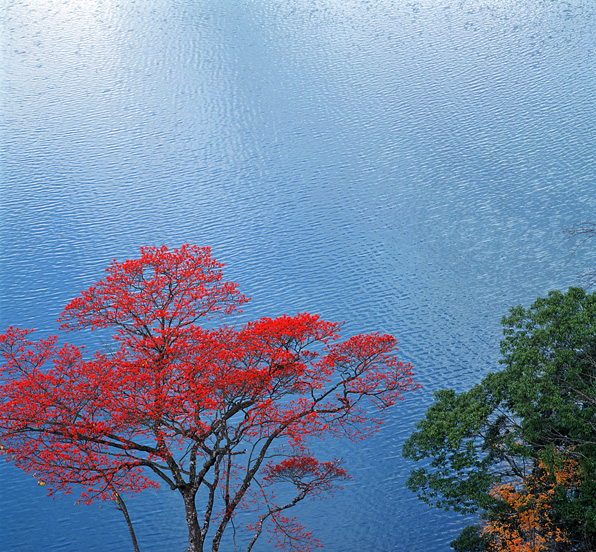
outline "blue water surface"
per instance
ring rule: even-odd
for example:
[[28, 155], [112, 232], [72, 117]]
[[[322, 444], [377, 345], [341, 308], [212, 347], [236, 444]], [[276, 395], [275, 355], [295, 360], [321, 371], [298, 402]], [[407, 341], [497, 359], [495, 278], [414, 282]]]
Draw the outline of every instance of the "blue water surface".
[[[0, 274], [0, 326], [36, 327], [41, 336], [56, 331], [56, 319], [68, 300], [97, 280], [112, 259], [134, 258], [142, 245], [210, 244], [216, 258], [226, 264], [226, 275], [253, 299], [244, 310], [246, 318], [309, 311], [344, 323], [344, 335], [377, 330], [398, 336], [403, 360], [411, 361], [424, 388], [393, 408], [378, 436], [359, 443], [330, 440], [315, 445], [324, 457], [343, 457], [354, 480], [327, 502], [306, 502], [294, 512], [331, 552], [445, 552], [466, 521], [453, 514], [429, 509], [403, 486], [412, 465], [401, 458], [401, 446], [440, 388], [467, 389], [498, 364], [499, 320], [513, 304], [528, 304], [551, 289], [575, 285], [582, 270], [596, 267], [595, 244], [570, 255], [573, 244], [561, 231], [583, 220], [596, 221], [596, 3], [589, 0], [2, 0]], [[5, 552], [112, 552], [132, 550], [124, 522], [111, 508], [74, 506], [71, 498], [52, 501], [35, 481], [7, 463], [0, 464], [0, 551]], [[182, 505], [177, 495], [166, 490], [141, 494], [129, 503], [143, 552], [183, 551], [186, 539]], [[263, 541], [258, 550], [271, 552], [274, 546]]]

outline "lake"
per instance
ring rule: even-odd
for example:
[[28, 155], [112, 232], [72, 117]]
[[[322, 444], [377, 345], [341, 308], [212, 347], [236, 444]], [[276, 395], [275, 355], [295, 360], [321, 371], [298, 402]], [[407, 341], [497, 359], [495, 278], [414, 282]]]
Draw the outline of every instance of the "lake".
[[[466, 521], [455, 514], [429, 509], [403, 486], [412, 465], [401, 457], [401, 446], [440, 388], [468, 389], [490, 370], [498, 369], [500, 319], [511, 305], [528, 304], [551, 289], [576, 285], [583, 270], [596, 268], [596, 243], [577, 250], [562, 230], [581, 221], [596, 221], [596, 3], [591, 0], [49, 0], [2, 0], [0, 274], [0, 326], [35, 327], [41, 337], [57, 330], [56, 320], [67, 301], [99, 279], [111, 259], [135, 258], [141, 245], [209, 244], [226, 273], [252, 300], [243, 311], [246, 318], [308, 311], [344, 323], [344, 336], [376, 330], [397, 336], [403, 360], [411, 362], [424, 387], [391, 410], [379, 435], [359, 443], [329, 440], [315, 445], [323, 457], [343, 457], [353, 480], [328, 501], [303, 503], [294, 513], [333, 552], [445, 552]], [[0, 466], [0, 551], [5, 552], [96, 552], [132, 550], [125, 524], [114, 509], [73, 505], [74, 498], [52, 501], [31, 477], [3, 462]], [[137, 496], [129, 504], [143, 552], [183, 551], [186, 539], [182, 502], [166, 489]], [[271, 552], [274, 546], [262, 541], [259, 550]]]

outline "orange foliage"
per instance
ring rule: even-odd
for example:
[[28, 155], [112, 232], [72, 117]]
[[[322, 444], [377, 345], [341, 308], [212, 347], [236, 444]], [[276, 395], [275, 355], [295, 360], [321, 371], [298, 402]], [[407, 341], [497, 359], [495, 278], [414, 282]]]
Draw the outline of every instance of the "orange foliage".
[[481, 533], [492, 537], [489, 547], [490, 552], [550, 552], [557, 549], [557, 544], [567, 542], [566, 534], [554, 523], [552, 502], [557, 488], [563, 487], [568, 490], [577, 485], [578, 466], [577, 462], [560, 453], [556, 457], [555, 467], [549, 467], [541, 460], [535, 470], [527, 477], [514, 484], [510, 482], [494, 486], [490, 495], [508, 505], [508, 512], [503, 513], [495, 520], [486, 521]]

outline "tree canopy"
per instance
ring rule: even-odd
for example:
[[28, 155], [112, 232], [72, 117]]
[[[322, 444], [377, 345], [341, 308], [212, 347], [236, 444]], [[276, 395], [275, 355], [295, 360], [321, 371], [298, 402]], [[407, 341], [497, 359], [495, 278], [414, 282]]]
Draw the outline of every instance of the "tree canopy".
[[[309, 313], [260, 319], [240, 325], [225, 325], [220, 319], [237, 311], [248, 299], [238, 292], [237, 285], [223, 280], [222, 265], [211, 258], [210, 249], [186, 245], [178, 249], [143, 247], [139, 258], [110, 264], [106, 277], [69, 303], [60, 318], [64, 331], [105, 328], [113, 332], [113, 346], [108, 350], [89, 353], [82, 347], [58, 343], [56, 336], [32, 342], [29, 331], [11, 327], [0, 338], [0, 353], [4, 359], [0, 391], [0, 441], [4, 455], [39, 480], [53, 494], [78, 492], [82, 502], [113, 501], [125, 516], [136, 551], [140, 549], [123, 497], [163, 484], [180, 494], [185, 508], [189, 552], [219, 551], [224, 533], [240, 510], [253, 513], [244, 550], [250, 551], [261, 534], [268, 530], [287, 550], [308, 550], [314, 539], [295, 519], [286, 517], [286, 511], [305, 498], [326, 495], [349, 476], [338, 459], [318, 460], [308, 449], [310, 439], [341, 435], [357, 441], [378, 429], [383, 411], [396, 403], [405, 392], [417, 390], [410, 365], [398, 361], [395, 337], [376, 333], [357, 335], [342, 342], [339, 325]], [[292, 490], [287, 500], [277, 499], [272, 486], [281, 484]]]
[[[554, 291], [536, 301], [528, 308], [514, 307], [502, 321], [503, 329], [501, 371], [489, 374], [470, 390], [459, 394], [452, 390], [441, 390], [435, 394], [435, 401], [403, 447], [404, 456], [421, 463], [422, 467], [413, 469], [407, 484], [427, 504], [468, 514], [478, 512], [484, 524], [476, 530], [468, 528], [452, 546], [457, 550], [532, 550], [590, 551], [596, 549], [596, 297], [580, 288], [571, 288], [566, 292]], [[526, 526], [520, 526], [521, 512], [526, 516]], [[533, 508], [531, 524], [527, 513]], [[571, 469], [573, 476], [563, 477]]]

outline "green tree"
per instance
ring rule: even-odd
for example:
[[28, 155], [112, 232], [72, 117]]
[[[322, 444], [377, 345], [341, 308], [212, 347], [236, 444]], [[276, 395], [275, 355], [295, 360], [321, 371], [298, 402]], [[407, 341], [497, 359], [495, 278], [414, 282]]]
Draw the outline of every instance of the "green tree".
[[[404, 456], [421, 463], [421, 467], [413, 470], [406, 485], [430, 505], [469, 514], [478, 512], [484, 519], [495, 518], [503, 509], [503, 503], [490, 492], [495, 486], [514, 481], [525, 481], [539, 469], [540, 461], [553, 466], [560, 451], [577, 463], [579, 484], [572, 489], [558, 488], [553, 499], [553, 521], [567, 536], [567, 542], [557, 544], [557, 550], [596, 550], [596, 294], [587, 294], [582, 288], [570, 288], [567, 292], [553, 291], [527, 309], [517, 305], [502, 321], [504, 337], [501, 344], [503, 370], [489, 374], [469, 391], [457, 394], [452, 390], [441, 390], [435, 394], [435, 401], [404, 446]], [[464, 551], [462, 538], [457, 540], [458, 550]]]

